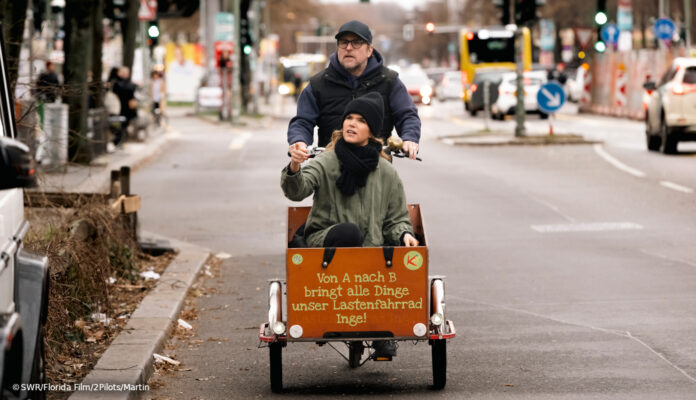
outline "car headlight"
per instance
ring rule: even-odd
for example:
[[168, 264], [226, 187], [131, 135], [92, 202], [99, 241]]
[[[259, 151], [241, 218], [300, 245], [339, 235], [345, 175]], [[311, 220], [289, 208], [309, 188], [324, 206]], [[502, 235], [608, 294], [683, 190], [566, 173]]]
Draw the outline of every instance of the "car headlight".
[[280, 95], [286, 95], [290, 93], [290, 90], [288, 86], [286, 85], [281, 85], [278, 87], [278, 91]]
[[420, 91], [421, 96], [426, 97], [428, 97], [432, 95], [432, 87], [428, 86], [425, 86], [421, 88]]

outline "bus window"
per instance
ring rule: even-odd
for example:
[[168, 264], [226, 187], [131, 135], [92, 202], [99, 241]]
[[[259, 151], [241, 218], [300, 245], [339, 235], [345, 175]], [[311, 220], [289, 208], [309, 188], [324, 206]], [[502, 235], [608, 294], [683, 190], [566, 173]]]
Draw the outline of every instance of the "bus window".
[[477, 64], [478, 63], [515, 62], [515, 54], [514, 37], [506, 38], [491, 38], [483, 40], [476, 36], [468, 42], [469, 56], [470, 62]]

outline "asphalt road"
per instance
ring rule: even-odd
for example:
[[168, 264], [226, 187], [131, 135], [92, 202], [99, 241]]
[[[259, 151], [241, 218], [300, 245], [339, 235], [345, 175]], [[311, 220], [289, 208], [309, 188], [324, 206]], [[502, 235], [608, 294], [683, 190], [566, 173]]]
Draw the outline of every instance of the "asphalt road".
[[[392, 363], [369, 363], [354, 371], [331, 348], [301, 343], [289, 344], [284, 353], [284, 398], [328, 397], [363, 397], [479, 399], [696, 399], [696, 229], [694, 147], [680, 145], [681, 155], [670, 157], [648, 152], [639, 145], [644, 142], [642, 123], [573, 114], [571, 109], [554, 121], [556, 131], [572, 131], [606, 143], [602, 145], [469, 147], [444, 145], [437, 137], [480, 129], [483, 120], [466, 117], [458, 103], [437, 104], [420, 110], [423, 121], [422, 162], [395, 160], [410, 202], [421, 204], [430, 255], [430, 273], [446, 275], [447, 315], [457, 326], [457, 337], [448, 344], [448, 385], [442, 392], [431, 391], [430, 346], [403, 343]], [[268, 376], [268, 349], [258, 347], [258, 325], [266, 319], [266, 280], [284, 274], [286, 208], [294, 204], [281, 195], [278, 176], [285, 163], [287, 119], [279, 118], [271, 126], [231, 128], [190, 118], [174, 118], [169, 122], [181, 133], [156, 160], [133, 176], [133, 191], [143, 197], [142, 228], [233, 255], [222, 263], [221, 274], [204, 282], [216, 292], [194, 300], [200, 316], [193, 323], [200, 345], [175, 340], [171, 353], [187, 370], [156, 378], [163, 384], [149, 393], [150, 399], [272, 398]], [[502, 130], [512, 126], [512, 121], [495, 122]], [[548, 122], [529, 119], [529, 129]]]

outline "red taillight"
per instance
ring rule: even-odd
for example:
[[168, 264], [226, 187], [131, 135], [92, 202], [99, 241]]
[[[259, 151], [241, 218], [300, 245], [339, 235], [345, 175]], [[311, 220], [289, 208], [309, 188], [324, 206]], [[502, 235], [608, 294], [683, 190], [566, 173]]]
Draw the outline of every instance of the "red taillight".
[[477, 86], [476, 84], [472, 84], [471, 87], [471, 91], [474, 92], [476, 91], [478, 87]]
[[466, 36], [468, 40], [473, 40], [474, 36], [474, 33], [472, 32], [468, 32]]

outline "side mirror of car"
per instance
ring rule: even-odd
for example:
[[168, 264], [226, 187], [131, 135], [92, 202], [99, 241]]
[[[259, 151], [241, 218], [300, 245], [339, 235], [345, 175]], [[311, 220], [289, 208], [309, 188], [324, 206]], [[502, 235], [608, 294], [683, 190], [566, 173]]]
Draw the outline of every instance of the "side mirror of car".
[[651, 81], [648, 81], [643, 84], [643, 88], [647, 90], [656, 90], [656, 86], [655, 82]]
[[19, 141], [4, 137], [0, 137], [0, 190], [6, 189], [32, 187], [36, 185], [35, 166], [28, 147]]

